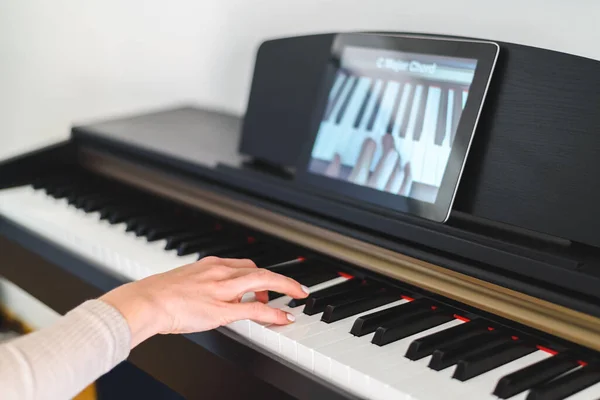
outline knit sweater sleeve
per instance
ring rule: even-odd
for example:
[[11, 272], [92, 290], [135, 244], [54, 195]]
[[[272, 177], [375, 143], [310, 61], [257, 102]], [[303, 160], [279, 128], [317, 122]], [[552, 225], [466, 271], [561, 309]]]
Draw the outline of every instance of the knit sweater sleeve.
[[55, 324], [0, 345], [0, 398], [9, 400], [71, 399], [91, 383], [127, 358], [130, 350], [131, 336], [127, 321], [116, 309], [100, 300], [88, 300], [59, 319]]

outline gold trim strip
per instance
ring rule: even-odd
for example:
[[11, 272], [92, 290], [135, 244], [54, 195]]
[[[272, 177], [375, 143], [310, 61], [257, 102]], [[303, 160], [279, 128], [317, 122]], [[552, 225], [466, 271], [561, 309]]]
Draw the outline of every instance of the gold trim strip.
[[164, 196], [213, 213], [258, 230], [372, 271], [377, 272], [460, 302], [590, 348], [600, 351], [600, 319], [556, 304], [474, 278], [460, 273], [367, 243], [297, 220], [280, 215], [265, 209], [238, 201], [195, 187], [191, 187], [177, 178], [158, 170], [144, 167], [107, 155], [86, 150], [82, 152], [82, 164], [92, 170]]

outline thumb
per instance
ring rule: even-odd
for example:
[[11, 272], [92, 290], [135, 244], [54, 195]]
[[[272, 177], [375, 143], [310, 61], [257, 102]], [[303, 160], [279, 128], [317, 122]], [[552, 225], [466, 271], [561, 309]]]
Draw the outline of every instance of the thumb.
[[282, 325], [287, 325], [295, 320], [294, 316], [279, 309], [274, 308], [259, 302], [250, 302], [248, 303], [242, 303], [232, 304], [228, 311], [227, 316], [230, 322], [247, 319], [262, 323]]

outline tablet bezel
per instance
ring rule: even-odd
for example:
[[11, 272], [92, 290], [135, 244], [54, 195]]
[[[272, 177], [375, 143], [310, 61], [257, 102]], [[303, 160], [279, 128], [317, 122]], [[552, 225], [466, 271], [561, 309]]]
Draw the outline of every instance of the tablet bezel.
[[[363, 33], [342, 33], [337, 35], [333, 41], [331, 55], [324, 74], [310, 125], [310, 131], [297, 166], [295, 180], [301, 184], [305, 184], [307, 189], [317, 190], [319, 194], [367, 208], [376, 208], [403, 213], [442, 223], [449, 217], [469, 150], [486, 96], [499, 53], [499, 46], [496, 42], [487, 41], [404, 35], [387, 35]], [[330, 89], [341, 60], [341, 55], [345, 46], [376, 48], [403, 52], [475, 59], [477, 64], [474, 76], [465, 105], [456, 131], [453, 145], [435, 203], [430, 203], [407, 197], [390, 193], [313, 173], [309, 169], [312, 151], [321, 123]]]

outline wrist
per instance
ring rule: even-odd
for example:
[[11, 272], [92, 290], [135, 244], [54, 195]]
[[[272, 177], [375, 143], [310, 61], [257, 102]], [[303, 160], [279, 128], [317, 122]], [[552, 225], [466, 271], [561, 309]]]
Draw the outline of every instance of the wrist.
[[121, 286], [103, 295], [100, 300], [104, 301], [115, 308], [123, 315], [129, 326], [131, 337], [131, 350], [139, 344], [158, 333], [159, 329], [155, 325], [156, 321], [156, 317], [153, 313], [153, 309], [151, 299], [138, 291], [136, 282], [132, 282]]

